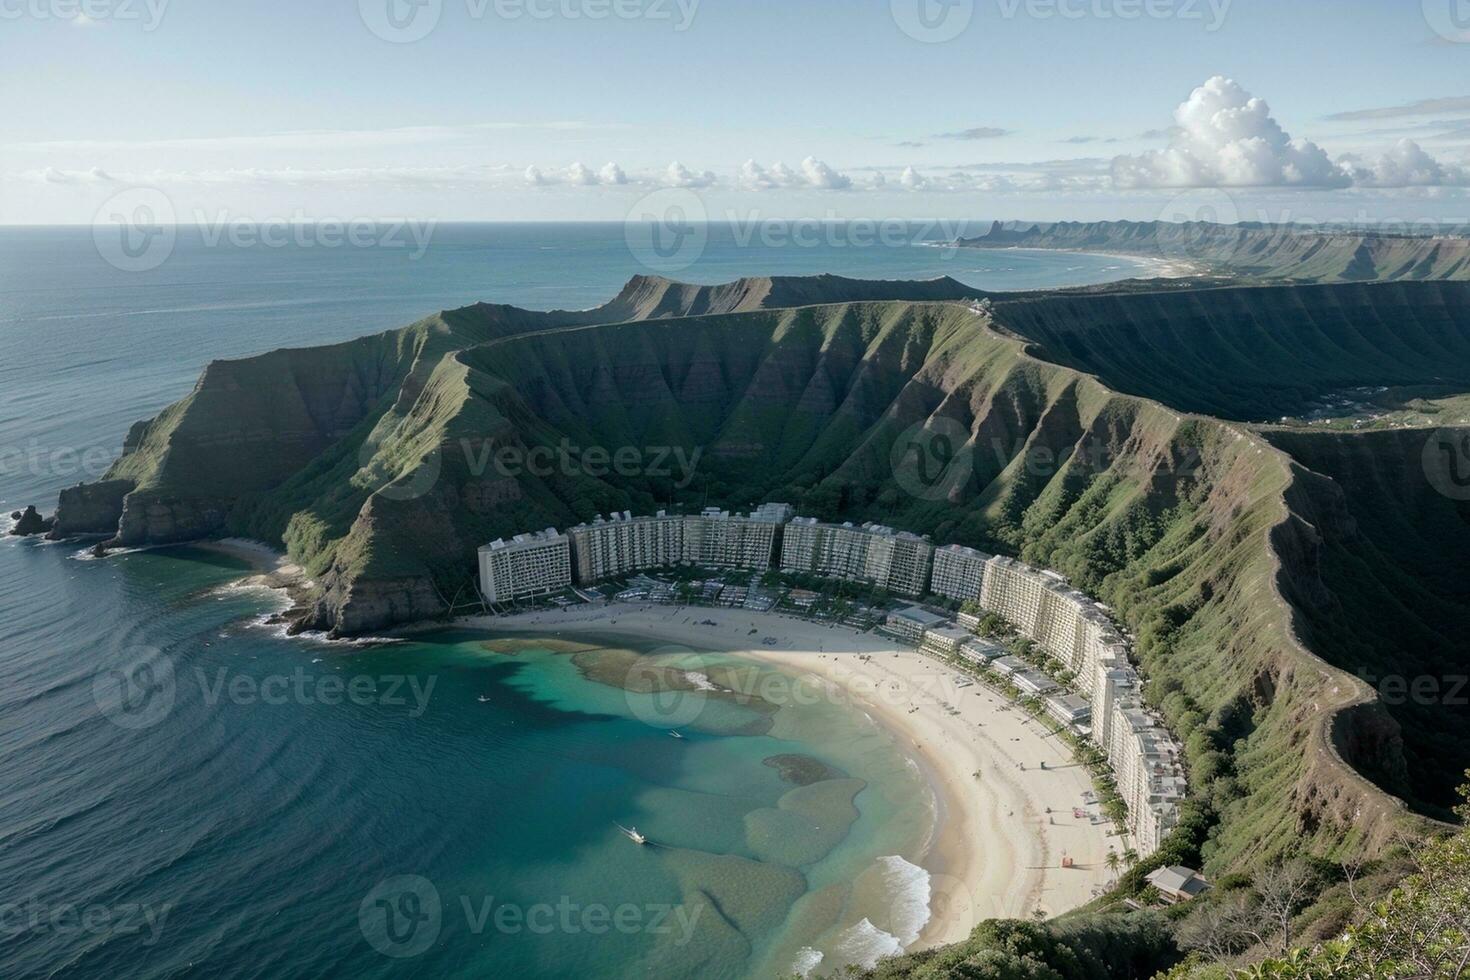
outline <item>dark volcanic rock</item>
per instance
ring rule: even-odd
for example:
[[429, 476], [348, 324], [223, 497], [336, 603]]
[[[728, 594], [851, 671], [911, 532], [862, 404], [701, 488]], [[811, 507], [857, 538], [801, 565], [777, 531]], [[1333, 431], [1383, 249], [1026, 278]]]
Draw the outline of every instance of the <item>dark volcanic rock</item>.
[[124, 499], [136, 486], [131, 480], [106, 480], [95, 483], [78, 485], [60, 491], [54, 526], [50, 534], [53, 539], [85, 534], [116, 534], [124, 507]]
[[49, 532], [53, 526], [54, 518], [42, 518], [33, 505], [27, 507], [24, 512], [16, 516], [17, 522], [10, 533], [19, 536], [30, 536]]

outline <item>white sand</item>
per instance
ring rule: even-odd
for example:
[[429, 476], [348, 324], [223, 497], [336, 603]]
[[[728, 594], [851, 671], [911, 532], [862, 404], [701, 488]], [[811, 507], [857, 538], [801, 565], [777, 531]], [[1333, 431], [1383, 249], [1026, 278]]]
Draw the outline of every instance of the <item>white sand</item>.
[[278, 589], [304, 588], [313, 585], [301, 566], [290, 561], [285, 555], [265, 544], [242, 538], [228, 538], [223, 540], [195, 542], [192, 546], [225, 554], [247, 562], [262, 573], [246, 581], [250, 583]]
[[[781, 615], [727, 609], [609, 604], [499, 618], [474, 617], [461, 624], [496, 632], [559, 634], [571, 640], [579, 633], [626, 632], [698, 650], [731, 652], [825, 678], [892, 732], [928, 773], [940, 805], [938, 834], [922, 865], [933, 874], [933, 916], [914, 949], [962, 940], [979, 920], [998, 917], [1029, 917], [1038, 907], [1052, 916], [1088, 902], [1110, 877], [1105, 861], [1110, 844], [1121, 853], [1124, 846], [1107, 821], [1091, 822], [1100, 809], [1082, 800], [1092, 784], [1085, 770], [1071, 760], [1069, 748], [1007, 698], [978, 684], [959, 688], [954, 668], [886, 638]], [[775, 636], [774, 648], [753, 641]], [[1073, 858], [1073, 868], [1061, 868], [1063, 855]], [[1074, 818], [1073, 807], [1084, 809], [1084, 818]]]

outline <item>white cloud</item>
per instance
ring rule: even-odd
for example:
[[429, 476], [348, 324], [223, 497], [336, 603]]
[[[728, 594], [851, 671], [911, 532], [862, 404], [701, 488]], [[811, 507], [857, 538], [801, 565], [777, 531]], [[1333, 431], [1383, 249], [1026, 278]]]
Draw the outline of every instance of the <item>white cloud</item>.
[[767, 168], [753, 160], [747, 160], [739, 169], [736, 175], [736, 183], [739, 189], [757, 191], [780, 189], [805, 188], [828, 190], [847, 190], [853, 187], [852, 179], [819, 159], [809, 156], [803, 160], [799, 170], [795, 170], [779, 162]]
[[911, 166], [905, 168], [900, 177], [900, 182], [903, 187], [909, 190], [922, 190], [927, 186], [928, 180]]
[[524, 173], [525, 181], [534, 186], [541, 186], [546, 185], [549, 181], [540, 169], [533, 165], [527, 167]]
[[1113, 184], [1119, 188], [1296, 186], [1301, 187], [1342, 187], [1350, 183], [1350, 177], [1330, 159], [1325, 150], [1307, 139], [1292, 139], [1272, 116], [1268, 104], [1225, 76], [1215, 76], [1197, 88], [1173, 113], [1177, 127], [1166, 149], [1115, 158], [1112, 163]]
[[602, 182], [611, 185], [624, 185], [628, 183], [627, 175], [617, 163], [610, 161], [603, 166], [599, 172], [599, 176]]
[[1460, 186], [1469, 183], [1467, 172], [1462, 168], [1440, 164], [1411, 139], [1400, 139], [1390, 151], [1368, 166], [1359, 166], [1358, 158], [1344, 158], [1344, 165], [1351, 173], [1356, 184], [1367, 187], [1392, 188], [1446, 186]]
[[850, 189], [852, 185], [851, 178], [835, 170], [824, 162], [809, 156], [802, 161], [801, 171], [808, 185], [819, 189], [836, 190], [843, 190]]
[[567, 179], [570, 184], [582, 186], [594, 186], [600, 182], [597, 174], [580, 162], [575, 162], [567, 169]]
[[695, 172], [691, 171], [680, 162], [674, 161], [669, 166], [666, 172], [666, 178], [669, 185], [675, 187], [702, 188], [711, 186], [717, 182], [717, 178], [712, 171]]

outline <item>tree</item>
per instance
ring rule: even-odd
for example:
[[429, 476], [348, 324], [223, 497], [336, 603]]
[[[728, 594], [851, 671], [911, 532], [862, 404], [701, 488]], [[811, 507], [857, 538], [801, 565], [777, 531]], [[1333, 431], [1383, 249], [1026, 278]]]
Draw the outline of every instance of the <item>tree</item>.
[[1254, 889], [1259, 899], [1258, 907], [1261, 916], [1273, 926], [1279, 935], [1278, 951], [1284, 953], [1292, 947], [1292, 920], [1320, 889], [1320, 880], [1315, 870], [1305, 860], [1297, 859], [1282, 864], [1272, 865], [1260, 873], [1254, 881]]

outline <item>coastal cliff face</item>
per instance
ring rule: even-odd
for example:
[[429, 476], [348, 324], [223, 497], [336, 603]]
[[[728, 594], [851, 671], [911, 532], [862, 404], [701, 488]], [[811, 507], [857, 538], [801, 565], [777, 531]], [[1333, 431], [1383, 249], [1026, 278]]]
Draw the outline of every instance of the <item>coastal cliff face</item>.
[[[1415, 790], [1415, 805], [1437, 813], [1470, 738], [1436, 751], [1419, 714], [1380, 697], [1358, 670], [1365, 663], [1423, 668], [1393, 635], [1402, 578], [1414, 575], [1412, 549], [1393, 547], [1394, 526], [1371, 518], [1410, 492], [1419, 507], [1434, 504], [1409, 472], [1397, 486], [1385, 478], [1412, 460], [1412, 439], [1393, 453], [1355, 433], [1271, 433], [1189, 412], [1204, 409], [1241, 419], [1284, 412], [1339, 384], [1470, 377], [1466, 287], [1436, 284], [1202, 290], [1126, 288], [994, 297], [979, 315], [964, 302], [979, 295], [952, 282], [861, 284], [829, 278], [692, 287], [638, 278], [606, 308], [576, 313], [532, 313], [482, 304], [349, 344], [212, 365], [193, 393], [132, 434], [106, 488], [68, 490], [60, 517], [65, 528], [103, 521], [119, 498], [117, 536], [137, 543], [229, 532], [284, 544], [322, 586], [296, 627], [357, 635], [476, 606], [474, 548], [502, 534], [576, 523], [608, 510], [786, 498], [817, 517], [887, 522], [1057, 568], [1111, 605], [1133, 631], [1151, 695], [1186, 742], [1197, 803], [1219, 817], [1202, 857], [1213, 873], [1254, 865], [1303, 846], [1319, 854], [1377, 853], [1409, 816], [1393, 795]], [[1408, 619], [1424, 619], [1464, 603], [1449, 593], [1410, 597]], [[1465, 539], [1444, 534], [1431, 553], [1447, 563]], [[1367, 493], [1366, 460], [1393, 459]], [[1258, 347], [1290, 366], [1269, 372]], [[632, 466], [609, 465], [625, 449]]]
[[1237, 224], [1107, 221], [1009, 226], [997, 220], [986, 235], [957, 242], [962, 247], [995, 248], [1032, 248], [1125, 253], [1189, 264], [1204, 270], [1259, 278], [1307, 281], [1470, 280], [1470, 238], [1462, 234], [1428, 237], [1245, 222]]

